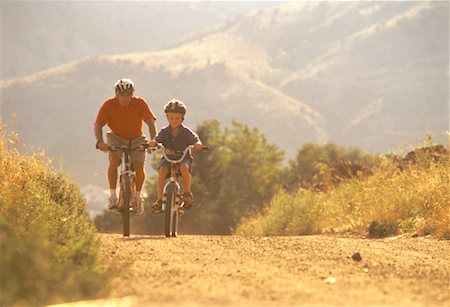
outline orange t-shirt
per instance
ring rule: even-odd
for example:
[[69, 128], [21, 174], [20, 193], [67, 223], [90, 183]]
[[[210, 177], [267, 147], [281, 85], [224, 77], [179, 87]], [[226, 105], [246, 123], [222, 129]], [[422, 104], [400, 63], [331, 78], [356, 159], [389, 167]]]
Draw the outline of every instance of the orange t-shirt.
[[150, 119], [156, 120], [156, 117], [144, 98], [133, 96], [130, 105], [125, 107], [121, 106], [117, 97], [110, 98], [104, 102], [97, 116], [95, 123], [103, 127], [104, 125], [108, 124], [114, 134], [127, 139], [137, 138], [143, 134], [142, 127], [142, 121], [146, 121]]

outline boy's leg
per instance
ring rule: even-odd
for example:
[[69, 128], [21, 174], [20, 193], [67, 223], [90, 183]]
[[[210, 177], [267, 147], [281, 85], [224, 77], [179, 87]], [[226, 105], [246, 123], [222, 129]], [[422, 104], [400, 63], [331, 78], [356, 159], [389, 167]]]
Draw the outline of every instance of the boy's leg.
[[167, 167], [162, 166], [159, 168], [159, 172], [157, 186], [157, 194], [158, 200], [162, 200], [163, 198], [163, 192], [165, 181], [169, 171]]
[[191, 192], [191, 179], [192, 177], [190, 171], [190, 163], [182, 163], [180, 166], [180, 171], [182, 175], [183, 179], [183, 200], [186, 208], [188, 209], [192, 207], [193, 200], [193, 196]]
[[184, 163], [180, 165], [180, 171], [183, 178], [183, 192], [191, 192], [191, 175], [189, 165], [190, 164]]
[[162, 209], [163, 190], [166, 178], [167, 175], [169, 171], [167, 167], [163, 166], [160, 166], [158, 175], [157, 188], [157, 199], [152, 206], [153, 212], [156, 213], [160, 213]]

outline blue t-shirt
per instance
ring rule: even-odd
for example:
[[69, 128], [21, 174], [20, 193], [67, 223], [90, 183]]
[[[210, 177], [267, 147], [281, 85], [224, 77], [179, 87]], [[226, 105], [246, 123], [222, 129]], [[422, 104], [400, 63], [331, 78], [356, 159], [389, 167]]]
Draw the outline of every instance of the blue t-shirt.
[[170, 126], [167, 126], [161, 129], [157, 136], [155, 138], [156, 142], [163, 144], [165, 148], [174, 151], [183, 151], [187, 147], [196, 143], [199, 141], [199, 136], [189, 128], [181, 124], [180, 130], [177, 136], [173, 137], [170, 132]]

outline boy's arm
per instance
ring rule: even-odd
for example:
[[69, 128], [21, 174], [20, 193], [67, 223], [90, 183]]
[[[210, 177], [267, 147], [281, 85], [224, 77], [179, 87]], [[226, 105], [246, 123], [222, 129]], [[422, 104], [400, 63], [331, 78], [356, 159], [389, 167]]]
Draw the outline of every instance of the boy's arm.
[[194, 150], [199, 151], [202, 149], [203, 145], [200, 139], [198, 139], [198, 140], [194, 145]]

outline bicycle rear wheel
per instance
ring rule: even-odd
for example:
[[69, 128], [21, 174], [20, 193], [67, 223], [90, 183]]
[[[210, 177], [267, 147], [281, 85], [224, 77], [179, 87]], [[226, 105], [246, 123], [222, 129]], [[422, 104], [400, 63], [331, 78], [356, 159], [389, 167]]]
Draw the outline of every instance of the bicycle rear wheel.
[[130, 187], [131, 183], [130, 182], [130, 178], [127, 176], [125, 176], [124, 181], [124, 205], [122, 213], [123, 234], [123, 236], [130, 236], [130, 209], [131, 191]]

